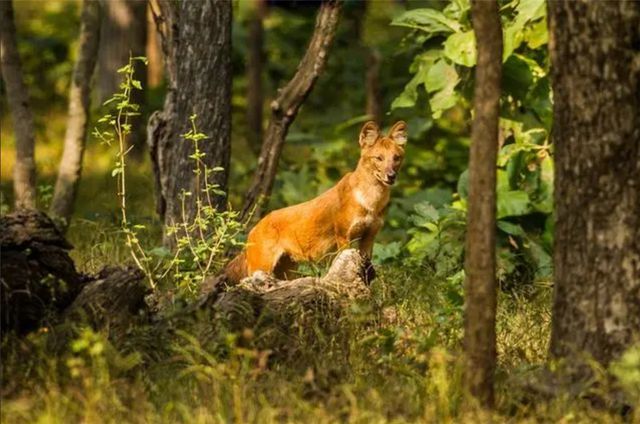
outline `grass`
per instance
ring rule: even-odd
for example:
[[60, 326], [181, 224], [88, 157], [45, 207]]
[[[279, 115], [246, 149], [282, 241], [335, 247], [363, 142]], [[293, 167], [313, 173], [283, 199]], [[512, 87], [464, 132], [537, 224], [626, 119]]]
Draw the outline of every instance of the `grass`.
[[[235, 333], [222, 331], [214, 340], [200, 340], [188, 328], [178, 332], [158, 332], [148, 326], [133, 330], [124, 341], [109, 341], [107, 330], [98, 333], [78, 325], [74, 338], [60, 349], [50, 347], [56, 335], [45, 329], [21, 340], [10, 339], [3, 344], [1, 421], [6, 423], [131, 422], [245, 423], [296, 422], [306, 423], [449, 422], [517, 422], [606, 423], [623, 422], [621, 417], [593, 407], [588, 401], [560, 396], [544, 400], [523, 392], [518, 382], [543, 365], [547, 359], [550, 324], [551, 288], [535, 287], [525, 293], [501, 292], [497, 324], [499, 363], [496, 379], [497, 409], [491, 414], [481, 411], [462, 393], [460, 368], [462, 329], [462, 306], [450, 295], [450, 283], [434, 279], [425, 269], [409, 269], [394, 261], [379, 268], [370, 300], [352, 305], [343, 316], [327, 318], [333, 322], [328, 331], [324, 326], [248, 329]], [[122, 264], [130, 261], [117, 221], [115, 182], [110, 176], [112, 153], [100, 145], [89, 145], [78, 201], [79, 208], [68, 235], [75, 248], [71, 254], [81, 270], [92, 273], [107, 264]], [[145, 235], [150, 247], [159, 242], [159, 225], [153, 214], [153, 191], [148, 163], [131, 165], [130, 189], [133, 220], [148, 222], [155, 232]], [[43, 182], [51, 181], [59, 153], [53, 143], [38, 147], [38, 165]], [[2, 140], [2, 189], [5, 200], [10, 186], [11, 141]]]

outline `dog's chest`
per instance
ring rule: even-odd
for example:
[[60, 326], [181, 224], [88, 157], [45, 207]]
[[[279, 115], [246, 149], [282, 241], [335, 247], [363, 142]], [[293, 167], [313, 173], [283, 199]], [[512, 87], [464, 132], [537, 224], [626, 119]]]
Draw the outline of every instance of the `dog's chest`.
[[355, 200], [358, 206], [356, 209], [357, 212], [352, 216], [349, 232], [350, 236], [355, 238], [359, 237], [371, 227], [380, 225], [381, 217], [381, 209], [385, 206], [381, 204], [386, 201], [383, 197], [383, 194], [376, 192], [366, 192], [362, 190], [356, 189], [353, 194]]

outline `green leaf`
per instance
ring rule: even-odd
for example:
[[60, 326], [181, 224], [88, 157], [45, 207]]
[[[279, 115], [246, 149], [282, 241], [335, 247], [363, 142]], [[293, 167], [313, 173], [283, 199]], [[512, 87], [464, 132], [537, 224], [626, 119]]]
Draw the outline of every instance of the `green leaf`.
[[520, 0], [515, 10], [516, 16], [512, 23], [508, 24], [503, 32], [503, 61], [506, 61], [509, 57], [522, 43], [524, 39], [524, 30], [527, 24], [533, 21], [540, 19], [546, 15], [546, 5], [544, 0]]
[[526, 234], [520, 225], [516, 224], [507, 221], [501, 220], [497, 220], [497, 227], [504, 232], [511, 235], [522, 237], [526, 237]]
[[469, 21], [466, 19], [464, 19], [466, 12], [470, 10], [470, 0], [451, 0], [450, 2], [443, 10], [444, 15], [459, 22], [460, 21]]
[[540, 245], [534, 241], [528, 240], [528, 251], [536, 265], [536, 279], [540, 280], [543, 279], [549, 279], [552, 275], [552, 259], [548, 252]]
[[518, 100], [524, 101], [529, 91], [534, 80], [533, 70], [532, 68], [538, 64], [533, 61], [529, 62], [519, 55], [511, 55], [504, 63], [502, 77], [502, 88], [504, 93], [510, 95]]
[[424, 217], [430, 218], [432, 221], [436, 221], [439, 216], [438, 212], [429, 202], [425, 201], [417, 204], [414, 207], [415, 212]]
[[414, 9], [404, 13], [392, 21], [391, 25], [411, 28], [420, 30], [426, 32], [431, 36], [444, 33], [457, 32], [462, 30], [461, 25], [456, 21], [447, 17], [441, 12], [437, 10], [428, 8], [422, 9]]
[[463, 171], [458, 180], [457, 187], [457, 191], [459, 195], [462, 199], [467, 199], [468, 197], [468, 184], [469, 178], [468, 173], [468, 169], [464, 171]]
[[476, 52], [475, 35], [473, 31], [469, 31], [465, 32], [455, 33], [448, 37], [444, 44], [444, 55], [455, 63], [468, 67], [473, 67], [476, 62]]
[[427, 92], [432, 93], [429, 101], [433, 117], [437, 119], [443, 111], [452, 107], [458, 102], [458, 94], [454, 91], [460, 80], [457, 72], [454, 67], [443, 60], [437, 60], [429, 69], [426, 73], [424, 82]]
[[132, 86], [140, 90], [142, 90], [143, 89], [140, 81], [131, 79], [131, 82]]
[[405, 87], [405, 88], [401, 94], [395, 98], [391, 105], [392, 110], [399, 108], [409, 108], [414, 107], [418, 97], [417, 88], [417, 84], [412, 84], [410, 81]]
[[415, 73], [414, 77], [407, 83], [403, 91], [393, 102], [391, 106], [392, 110], [399, 108], [407, 108], [414, 107], [418, 97], [418, 89], [419, 85], [424, 84], [428, 72], [434, 62], [439, 56], [441, 52], [431, 50], [420, 55], [415, 58], [411, 66], [410, 71]]
[[526, 192], [519, 190], [513, 190], [509, 191], [499, 191], [497, 194], [497, 219], [499, 219], [510, 216], [521, 216], [530, 213], [530, 202], [528, 194]]
[[547, 22], [543, 19], [531, 25], [525, 29], [523, 39], [531, 49], [536, 49], [541, 46], [548, 43], [548, 33]]
[[400, 254], [401, 248], [401, 243], [397, 241], [382, 245], [383, 244], [375, 244], [373, 250], [373, 262], [377, 264], [382, 263], [388, 260], [396, 258]]

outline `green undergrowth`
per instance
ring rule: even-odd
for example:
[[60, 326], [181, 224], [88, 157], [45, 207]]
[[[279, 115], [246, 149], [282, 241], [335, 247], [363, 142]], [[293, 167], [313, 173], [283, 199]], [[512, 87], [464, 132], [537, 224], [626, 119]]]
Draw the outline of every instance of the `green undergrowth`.
[[[157, 324], [132, 329], [125, 337], [109, 340], [108, 329], [98, 333], [80, 325], [72, 329], [74, 336], [63, 342], [62, 336], [44, 328], [21, 341], [8, 339], [3, 346], [2, 423], [135, 422], [241, 423], [246, 422], [356, 422], [617, 422], [615, 418], [580, 401], [557, 398], [540, 402], [521, 392], [517, 380], [525, 378], [546, 360], [550, 321], [550, 290], [546, 287], [533, 288], [526, 293], [502, 292], [499, 299], [498, 332], [497, 411], [490, 416], [481, 412], [462, 395], [460, 365], [462, 329], [462, 307], [450, 282], [432, 278], [426, 271], [411, 270], [392, 263], [379, 267], [370, 300], [353, 303], [341, 317], [322, 317], [324, 325], [314, 325], [313, 319], [300, 326], [295, 320], [287, 329], [275, 324], [231, 332], [220, 327], [215, 337], [203, 337], [195, 328], [214, 324], [198, 321], [194, 326], [159, 330]], [[99, 231], [71, 231], [71, 237], [76, 246], [75, 259], [88, 271], [128, 255], [121, 247], [123, 235], [116, 229]]]

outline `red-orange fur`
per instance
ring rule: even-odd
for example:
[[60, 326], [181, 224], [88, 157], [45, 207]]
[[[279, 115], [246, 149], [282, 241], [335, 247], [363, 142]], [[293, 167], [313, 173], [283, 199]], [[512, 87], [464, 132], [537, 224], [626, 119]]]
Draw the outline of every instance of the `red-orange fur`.
[[317, 261], [331, 253], [344, 248], [355, 242], [363, 255], [371, 257], [374, 239], [383, 224], [383, 216], [390, 199], [390, 190], [404, 157], [404, 145], [407, 139], [405, 122], [400, 121], [393, 126], [388, 135], [380, 135], [377, 125], [371, 121], [365, 124], [360, 134], [361, 156], [356, 169], [346, 175], [333, 187], [319, 196], [306, 202], [271, 212], [258, 222], [249, 234], [246, 249], [228, 264], [225, 273], [230, 281], [235, 282], [260, 270], [274, 274], [279, 278], [287, 278], [297, 262], [306, 261]]

